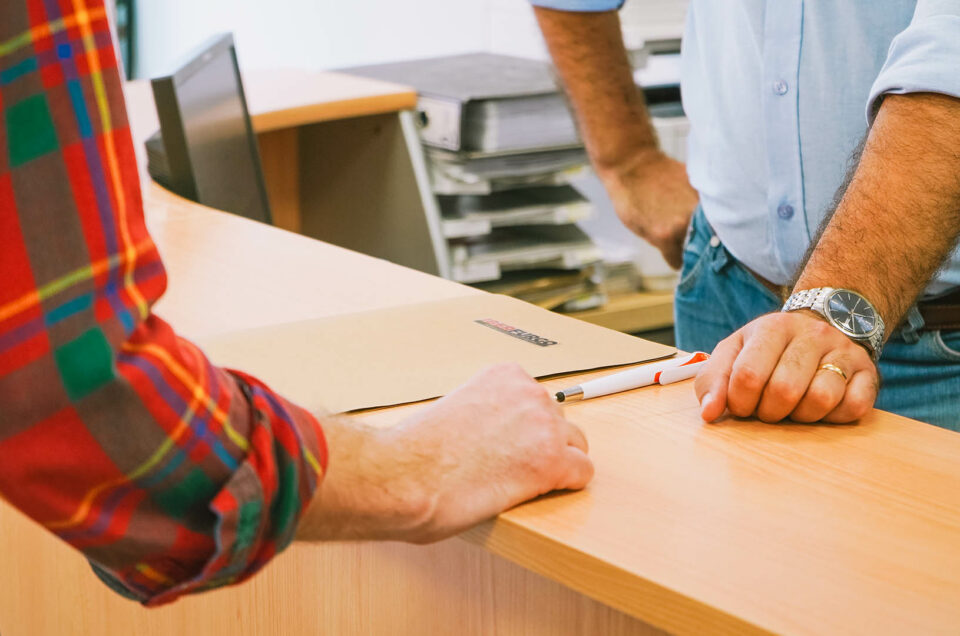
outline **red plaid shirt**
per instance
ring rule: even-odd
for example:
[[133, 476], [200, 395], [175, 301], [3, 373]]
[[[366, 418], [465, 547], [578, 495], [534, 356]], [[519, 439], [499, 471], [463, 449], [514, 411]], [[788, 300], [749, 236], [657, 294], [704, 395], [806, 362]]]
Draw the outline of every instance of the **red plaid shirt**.
[[293, 539], [299, 517], [319, 483], [327, 458], [322, 433], [312, 416], [282, 399], [252, 377], [214, 367], [194, 345], [180, 338], [150, 308], [166, 289], [165, 271], [144, 223], [138, 176], [116, 62], [102, 0], [4, 0], [0, 5], [0, 368], [0, 496], [82, 552], [113, 587], [150, 605], [168, 602], [183, 594], [240, 581], [258, 570]]

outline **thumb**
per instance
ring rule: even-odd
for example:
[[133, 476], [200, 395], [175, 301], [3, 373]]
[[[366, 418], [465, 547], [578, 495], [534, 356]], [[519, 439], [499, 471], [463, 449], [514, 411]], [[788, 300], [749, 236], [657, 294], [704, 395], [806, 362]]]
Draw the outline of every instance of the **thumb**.
[[562, 452], [562, 460], [564, 464], [561, 476], [554, 489], [581, 490], [591, 481], [594, 475], [594, 466], [588, 455], [575, 446], [567, 446]]
[[695, 381], [695, 391], [701, 406], [701, 418], [707, 422], [712, 422], [718, 419], [726, 409], [726, 403], [729, 381], [733, 365], [743, 346], [743, 336], [741, 331], [738, 331], [718, 344], [711, 356], [698, 375]]

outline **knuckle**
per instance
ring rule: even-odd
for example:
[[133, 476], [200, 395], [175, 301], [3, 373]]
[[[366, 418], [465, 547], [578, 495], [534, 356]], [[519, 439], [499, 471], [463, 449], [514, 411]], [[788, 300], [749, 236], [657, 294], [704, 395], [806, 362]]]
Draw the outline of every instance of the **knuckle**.
[[853, 419], [859, 419], [865, 416], [869, 412], [872, 407], [872, 402], [865, 398], [855, 398], [851, 400], [850, 411]]
[[752, 392], [759, 392], [764, 386], [766, 382], [766, 378], [754, 368], [746, 365], [741, 365], [734, 371], [733, 380], [734, 385], [747, 391]]
[[831, 414], [824, 418], [827, 421], [834, 424], [846, 424], [854, 422], [859, 419], [860, 416], [850, 409], [845, 408], [841, 411]]
[[746, 400], [734, 393], [731, 393], [728, 399], [727, 407], [734, 416], [739, 417], [747, 417], [753, 414], [753, 406], [751, 401]]
[[657, 246], [663, 246], [667, 245], [671, 237], [669, 232], [664, 231], [658, 227], [647, 231], [647, 238], [649, 242]]
[[537, 430], [534, 436], [534, 445], [544, 453], [556, 451], [560, 449], [560, 436], [554, 418], [540, 411], [537, 423]]
[[822, 389], [815, 388], [811, 388], [804, 399], [804, 403], [811, 409], [822, 413], [828, 411], [835, 403], [834, 397], [829, 392]]
[[562, 446], [558, 437], [554, 435], [543, 435], [538, 437], [535, 443], [534, 452], [530, 455], [529, 465], [530, 469], [535, 473], [539, 475], [545, 475], [551, 473], [560, 462]]
[[771, 399], [779, 405], [792, 405], [797, 403], [803, 396], [803, 391], [797, 384], [781, 380], [774, 380], [768, 385], [767, 390]]
[[870, 355], [865, 347], [852, 341], [848, 341], [853, 353], [851, 362], [858, 367], [871, 369], [876, 368]]
[[784, 328], [791, 324], [796, 315], [780, 312], [775, 312], [761, 317], [766, 325], [780, 329]]
[[819, 415], [813, 415], [810, 411], [798, 409], [790, 414], [790, 420], [799, 423], [811, 423], [817, 421]]
[[554, 433], [555, 423], [554, 415], [549, 410], [538, 404], [529, 404], [528, 409], [525, 414], [525, 418], [529, 425], [535, 429], [536, 433], [536, 437], [535, 441], [539, 443]]
[[757, 319], [752, 323], [757, 334], [780, 333], [786, 330], [790, 327], [792, 316], [778, 312], [764, 315]]
[[729, 410], [732, 415], [739, 418], [746, 418], [750, 417], [753, 413], [749, 408], [741, 405], [735, 405], [731, 404], [727, 406]]
[[[812, 334], [819, 338], [830, 336], [840, 335], [842, 336], [838, 330], [832, 327], [823, 320], [817, 320], [814, 324], [811, 330]], [[845, 336], [843, 340], [847, 340]]]
[[776, 409], [764, 403], [757, 411], [757, 418], [766, 423], [775, 423], [781, 421], [785, 416], [781, 409]]

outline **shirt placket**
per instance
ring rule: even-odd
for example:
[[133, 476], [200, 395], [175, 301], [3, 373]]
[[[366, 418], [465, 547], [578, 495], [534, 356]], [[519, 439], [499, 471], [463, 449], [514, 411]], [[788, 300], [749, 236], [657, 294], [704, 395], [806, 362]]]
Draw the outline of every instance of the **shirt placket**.
[[802, 34], [803, 0], [768, 0], [766, 4], [763, 55], [763, 82], [761, 87], [769, 181], [767, 188], [767, 210], [776, 254], [784, 280], [790, 278], [801, 263], [810, 239], [805, 216], [800, 139], [799, 135], [798, 86]]

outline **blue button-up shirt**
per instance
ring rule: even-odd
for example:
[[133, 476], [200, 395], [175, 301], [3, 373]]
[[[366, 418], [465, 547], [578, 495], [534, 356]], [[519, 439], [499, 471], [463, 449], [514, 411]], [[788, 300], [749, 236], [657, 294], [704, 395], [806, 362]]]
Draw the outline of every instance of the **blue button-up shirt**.
[[[960, 0], [881, 0], [859, 1], [819, 0], [691, 0], [682, 49], [682, 91], [684, 107], [691, 123], [687, 169], [693, 185], [699, 192], [706, 217], [729, 250], [744, 264], [773, 283], [786, 284], [795, 273], [845, 177], [851, 157], [885, 93], [935, 92], [960, 97]], [[623, 0], [532, 0], [534, 4], [562, 10], [601, 11], [619, 8]], [[927, 291], [936, 294], [960, 283], [960, 254], [957, 250]], [[902, 210], [904, 224], [911, 223], [911, 209]]]

